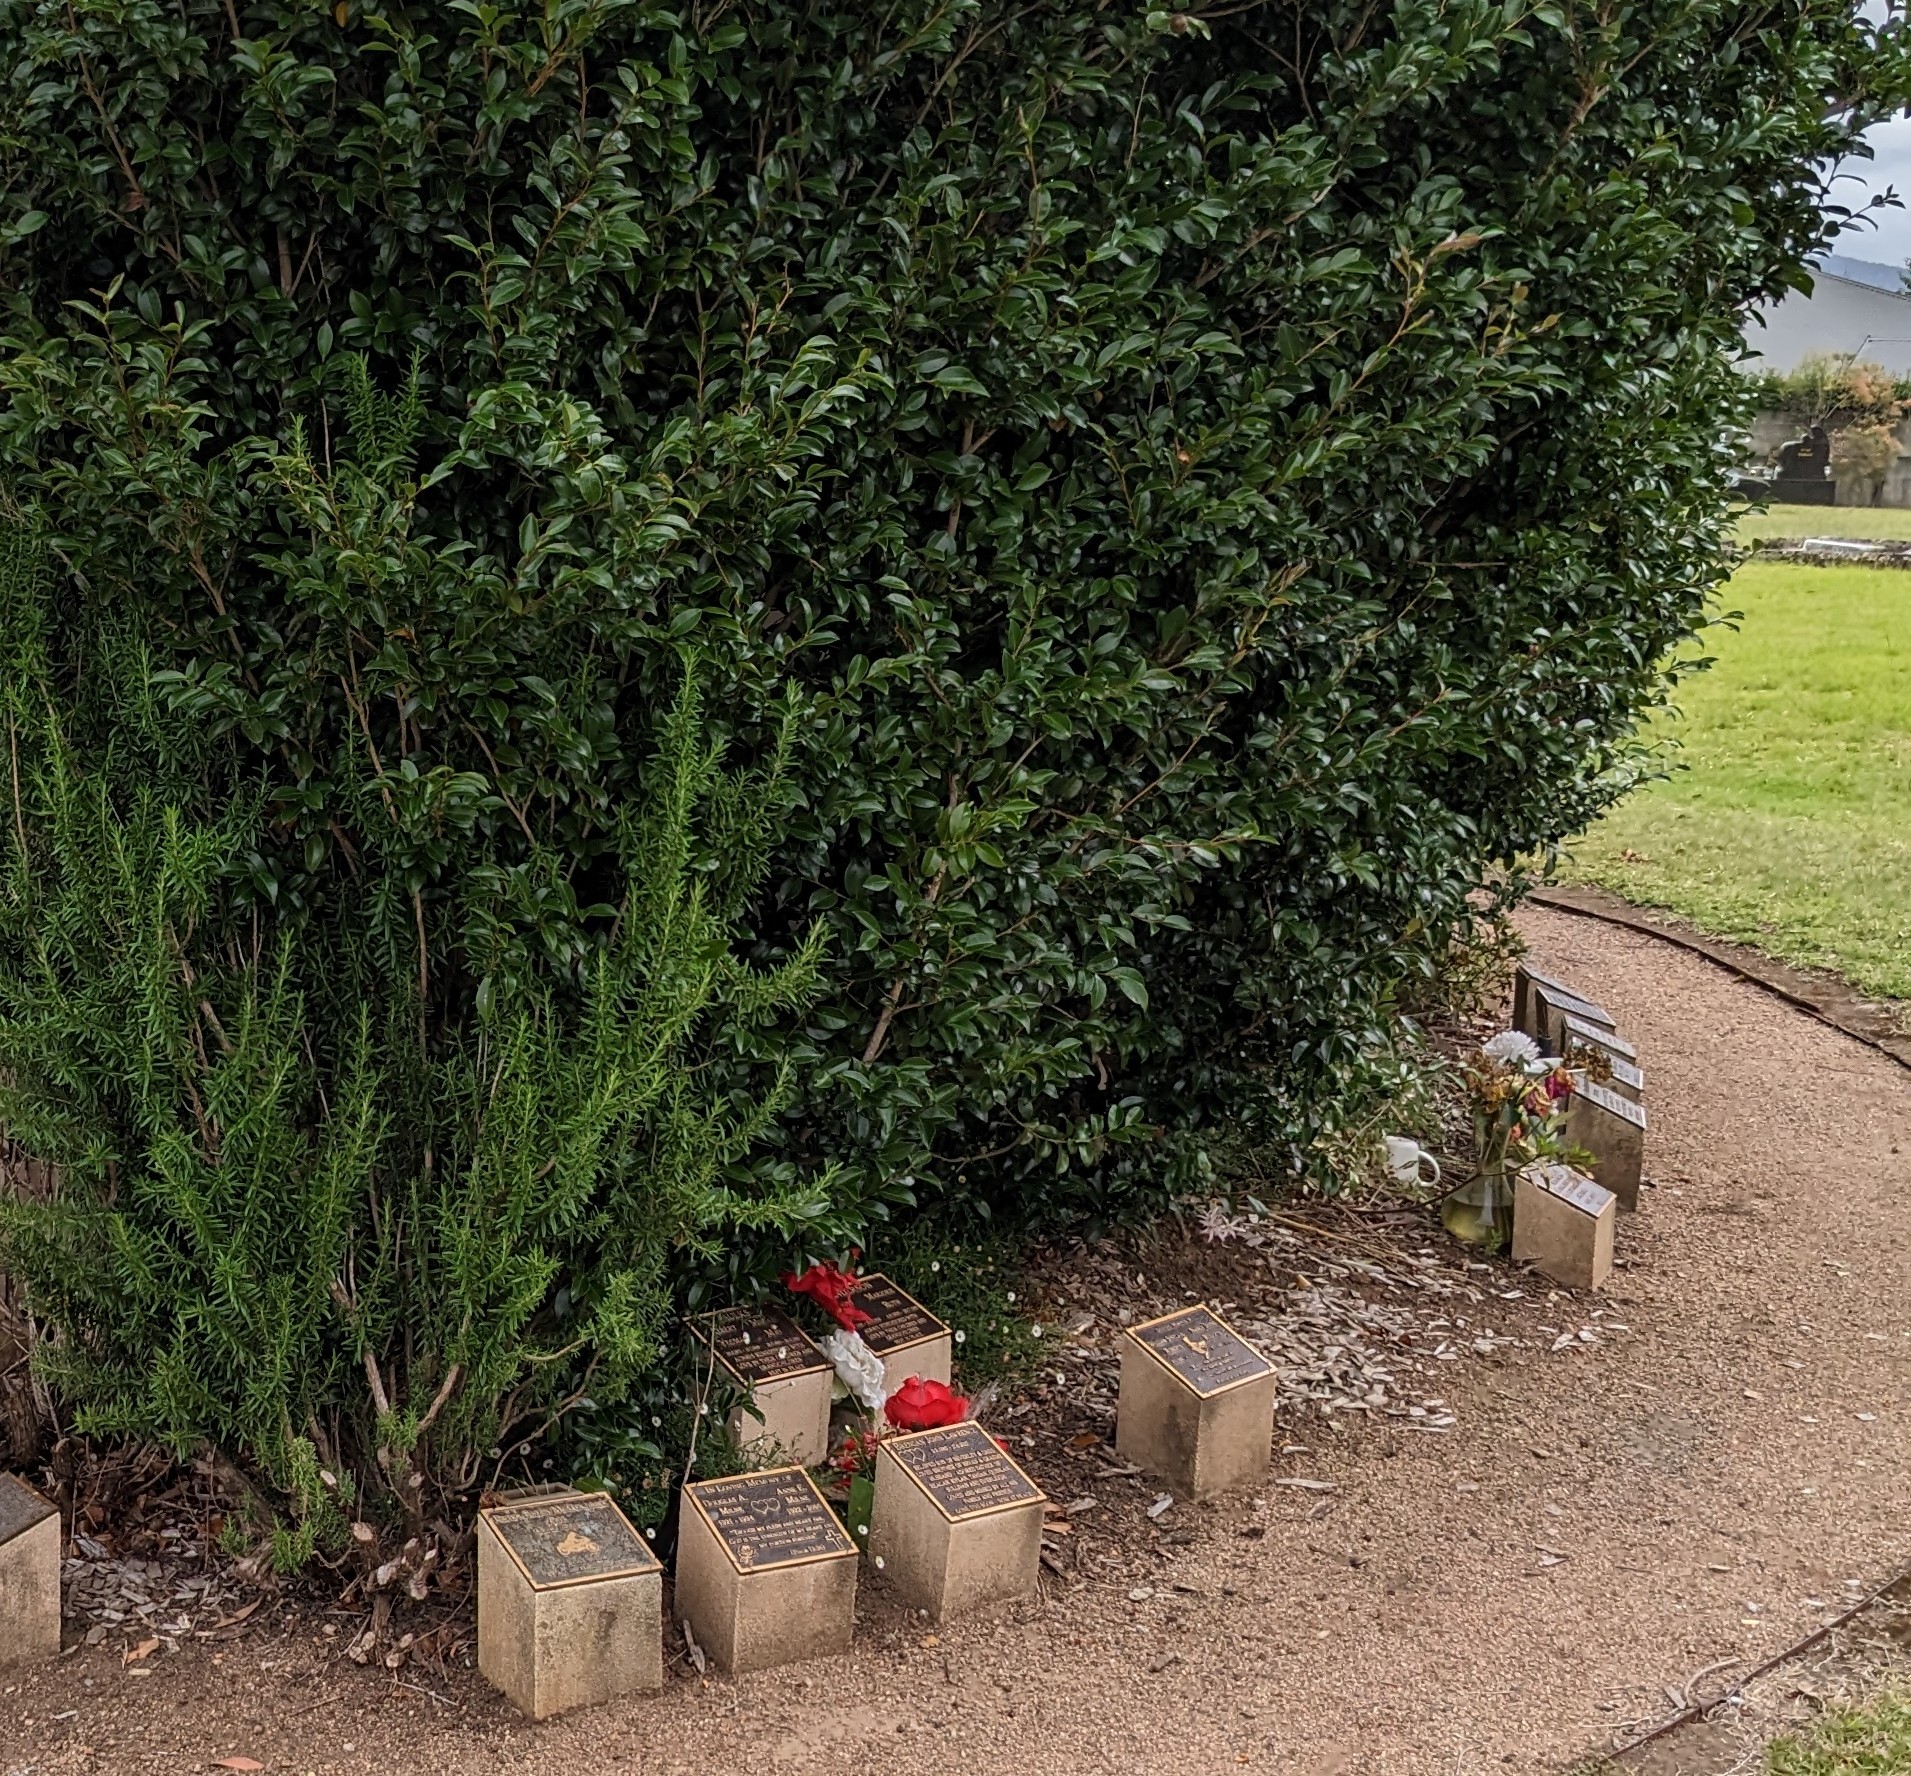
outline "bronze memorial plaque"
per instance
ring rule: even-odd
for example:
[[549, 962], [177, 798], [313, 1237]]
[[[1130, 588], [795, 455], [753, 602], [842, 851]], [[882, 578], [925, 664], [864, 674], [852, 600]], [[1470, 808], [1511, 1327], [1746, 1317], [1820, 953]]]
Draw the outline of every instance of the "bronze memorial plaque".
[[0, 1473], [0, 1546], [11, 1541], [55, 1514], [57, 1508], [12, 1474]]
[[564, 1494], [493, 1509], [485, 1519], [536, 1591], [589, 1581], [657, 1571], [661, 1563], [613, 1501], [603, 1494]]
[[880, 1356], [947, 1333], [947, 1327], [885, 1276], [877, 1274], [859, 1280], [851, 1297], [853, 1305], [872, 1316], [870, 1323], [860, 1328], [860, 1337]]
[[1198, 1305], [1133, 1328], [1133, 1336], [1198, 1395], [1209, 1397], [1240, 1383], [1270, 1373], [1271, 1365], [1204, 1305]]
[[745, 1383], [767, 1382], [830, 1368], [815, 1345], [791, 1317], [772, 1305], [734, 1307], [721, 1310], [699, 1322], [699, 1329], [714, 1346], [715, 1353], [724, 1366]]
[[981, 1426], [972, 1421], [922, 1432], [892, 1441], [887, 1447], [898, 1463], [922, 1488], [941, 1513], [952, 1520], [964, 1519], [1043, 1499], [1041, 1491]]
[[747, 1572], [855, 1552], [854, 1545], [836, 1515], [802, 1468], [785, 1468], [696, 1483], [685, 1490], [705, 1518], [737, 1568]]

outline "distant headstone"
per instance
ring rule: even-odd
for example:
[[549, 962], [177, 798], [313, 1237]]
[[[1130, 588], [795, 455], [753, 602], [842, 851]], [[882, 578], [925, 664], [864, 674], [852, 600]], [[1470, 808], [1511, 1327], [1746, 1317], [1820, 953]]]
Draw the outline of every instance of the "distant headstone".
[[846, 1530], [805, 1470], [789, 1467], [688, 1484], [681, 1492], [674, 1606], [710, 1658], [721, 1668], [738, 1674], [850, 1650], [859, 1555]]
[[869, 1547], [906, 1604], [940, 1620], [984, 1605], [1030, 1594], [1037, 1585], [1045, 1498], [1037, 1486], [982, 1427], [973, 1421], [882, 1440], [878, 1448], [876, 1484]]
[[1206, 1306], [1196, 1305], [1128, 1329], [1122, 1335], [1116, 1446], [1122, 1457], [1156, 1473], [1184, 1495], [1199, 1498], [1260, 1478], [1269, 1462], [1276, 1374], [1272, 1366]]
[[613, 1501], [604, 1495], [567, 1492], [510, 1503], [481, 1511], [478, 1518], [478, 1654], [481, 1673], [532, 1720], [662, 1686], [662, 1568], [655, 1556]]
[[740, 1446], [767, 1441], [806, 1467], [822, 1462], [828, 1454], [833, 1366], [791, 1317], [772, 1305], [729, 1308], [703, 1317], [693, 1325], [733, 1384], [750, 1389], [756, 1413], [740, 1406], [729, 1415], [728, 1432]]
[[1568, 1287], [1589, 1291], [1599, 1288], [1611, 1273], [1617, 1201], [1612, 1193], [1573, 1168], [1562, 1165], [1533, 1165], [1522, 1171], [1515, 1184], [1512, 1260], [1531, 1263], [1548, 1277]]
[[1632, 1212], [1638, 1205], [1647, 1120], [1643, 1106], [1588, 1078], [1579, 1084], [1571, 1097], [1563, 1132], [1566, 1143], [1589, 1151], [1593, 1178], [1617, 1197], [1620, 1207]]
[[57, 1508], [21, 1479], [9, 1473], [0, 1473], [0, 1666], [55, 1659], [61, 1651], [61, 1524]]
[[876, 1274], [859, 1280], [850, 1299], [856, 1307], [872, 1316], [870, 1323], [860, 1328], [860, 1337], [884, 1363], [886, 1391], [894, 1393], [912, 1376], [949, 1384], [952, 1379], [953, 1340], [950, 1328], [884, 1275]]
[[1801, 438], [1788, 441], [1779, 448], [1776, 472], [1772, 480], [1772, 496], [1777, 503], [1831, 506], [1835, 504], [1835, 481], [1832, 477], [1830, 441], [1823, 425], [1815, 425]]

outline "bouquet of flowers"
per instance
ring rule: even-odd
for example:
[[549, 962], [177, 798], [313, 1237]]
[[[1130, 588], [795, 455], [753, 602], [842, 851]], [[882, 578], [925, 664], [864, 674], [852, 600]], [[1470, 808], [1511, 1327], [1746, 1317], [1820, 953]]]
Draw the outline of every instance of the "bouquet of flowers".
[[1486, 1042], [1464, 1072], [1479, 1157], [1473, 1178], [1448, 1196], [1441, 1211], [1444, 1225], [1459, 1239], [1496, 1249], [1511, 1239], [1513, 1183], [1526, 1164], [1567, 1154], [1563, 1128], [1574, 1087], [1571, 1073], [1555, 1058], [1543, 1056], [1537, 1042], [1523, 1032], [1505, 1031]]

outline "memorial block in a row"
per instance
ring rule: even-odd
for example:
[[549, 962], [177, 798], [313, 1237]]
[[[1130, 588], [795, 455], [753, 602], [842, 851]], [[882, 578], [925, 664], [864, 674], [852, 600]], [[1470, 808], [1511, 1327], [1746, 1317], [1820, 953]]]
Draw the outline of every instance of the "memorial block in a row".
[[787, 1313], [768, 1304], [719, 1310], [694, 1323], [732, 1384], [749, 1390], [755, 1411], [738, 1405], [726, 1421], [730, 1435], [742, 1448], [760, 1442], [772, 1444], [790, 1459], [806, 1466], [822, 1462], [828, 1455], [833, 1369], [819, 1348]]
[[1644, 1102], [1645, 1076], [1628, 1046], [1609, 1033], [1595, 1030], [1575, 1018], [1567, 1018], [1565, 1025], [1562, 1060], [1574, 1071], [1592, 1071], [1596, 1080], [1637, 1105]]
[[1620, 1207], [1630, 1212], [1638, 1208], [1647, 1120], [1644, 1108], [1612, 1088], [1582, 1076], [1570, 1099], [1563, 1132], [1568, 1145], [1585, 1149], [1591, 1155], [1590, 1170], [1594, 1179], [1617, 1198]]
[[854, 1306], [872, 1318], [858, 1330], [860, 1337], [884, 1364], [886, 1392], [896, 1393], [911, 1376], [950, 1384], [953, 1372], [953, 1341], [951, 1329], [885, 1275], [878, 1274], [859, 1279], [851, 1296]]
[[979, 1424], [972, 1421], [884, 1439], [879, 1445], [869, 1548], [906, 1604], [937, 1621], [984, 1605], [1025, 1596], [1035, 1589], [1038, 1577], [1045, 1496], [1030, 1478]]
[[707, 1654], [722, 1670], [741, 1673], [848, 1650], [852, 1640], [859, 1554], [841, 1522], [803, 1467], [787, 1467], [692, 1483], [681, 1489], [674, 1605]]
[[61, 1523], [57, 1508], [15, 1475], [0, 1472], [0, 1666], [54, 1659], [61, 1651]]
[[1530, 1263], [1552, 1279], [1568, 1287], [1591, 1291], [1603, 1285], [1612, 1268], [1617, 1201], [1611, 1192], [1567, 1165], [1535, 1164], [1522, 1171], [1515, 1183], [1512, 1258], [1517, 1263]]
[[1122, 1337], [1116, 1447], [1123, 1458], [1155, 1472], [1184, 1495], [1198, 1498], [1259, 1479], [1269, 1464], [1277, 1377], [1272, 1366], [1206, 1306], [1196, 1305], [1125, 1330]]
[[563, 1493], [488, 1508], [478, 1515], [478, 1660], [481, 1673], [532, 1720], [662, 1686], [662, 1568], [652, 1551], [612, 1500], [601, 1494]]

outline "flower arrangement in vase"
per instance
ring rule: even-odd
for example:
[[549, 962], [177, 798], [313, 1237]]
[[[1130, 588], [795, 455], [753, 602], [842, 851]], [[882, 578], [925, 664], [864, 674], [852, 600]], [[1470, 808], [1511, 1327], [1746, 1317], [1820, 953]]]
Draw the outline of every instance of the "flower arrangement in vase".
[[1537, 1159], [1567, 1156], [1563, 1130], [1574, 1087], [1571, 1073], [1555, 1058], [1545, 1056], [1530, 1035], [1507, 1030], [1484, 1043], [1463, 1074], [1472, 1112], [1478, 1161], [1472, 1178], [1443, 1199], [1442, 1224], [1457, 1238], [1495, 1251], [1510, 1242], [1514, 1185], [1520, 1170]]

